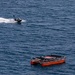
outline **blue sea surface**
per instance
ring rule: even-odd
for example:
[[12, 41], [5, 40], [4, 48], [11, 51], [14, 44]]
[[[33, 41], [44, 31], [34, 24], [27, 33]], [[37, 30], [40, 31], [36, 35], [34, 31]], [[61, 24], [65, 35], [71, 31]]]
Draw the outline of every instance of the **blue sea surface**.
[[[74, 75], [75, 73], [75, 0], [0, 0], [0, 75]], [[61, 55], [66, 57], [66, 63], [60, 65], [56, 65], [47, 67], [41, 67], [40, 65], [36, 66], [34, 66], [30, 64], [31, 58], [38, 56], [47, 55], [51, 55], [49, 54], [54, 54]], [[14, 18], [13, 15], [18, 18], [18, 17], [26, 21], [24, 22], [23, 22], [20, 24], [18, 24], [12, 21], [10, 21]]]

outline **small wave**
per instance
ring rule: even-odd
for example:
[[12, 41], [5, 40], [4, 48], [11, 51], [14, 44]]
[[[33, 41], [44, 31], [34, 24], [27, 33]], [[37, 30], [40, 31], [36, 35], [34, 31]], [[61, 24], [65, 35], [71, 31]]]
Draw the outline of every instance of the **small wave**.
[[[0, 18], [0, 23], [15, 23], [17, 22], [13, 20], [15, 19], [9, 18], [9, 19], [1, 17]], [[26, 22], [26, 20], [22, 20], [22, 22]]]

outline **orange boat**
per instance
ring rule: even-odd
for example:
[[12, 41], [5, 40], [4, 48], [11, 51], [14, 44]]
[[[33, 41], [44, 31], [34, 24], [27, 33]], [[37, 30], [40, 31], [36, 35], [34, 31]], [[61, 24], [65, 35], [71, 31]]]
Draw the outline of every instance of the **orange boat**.
[[36, 57], [32, 59], [30, 63], [32, 64], [30, 65], [35, 65], [39, 64], [44, 67], [47, 66], [55, 65], [65, 63], [65, 57], [64, 56], [54, 55], [48, 55], [46, 56]]

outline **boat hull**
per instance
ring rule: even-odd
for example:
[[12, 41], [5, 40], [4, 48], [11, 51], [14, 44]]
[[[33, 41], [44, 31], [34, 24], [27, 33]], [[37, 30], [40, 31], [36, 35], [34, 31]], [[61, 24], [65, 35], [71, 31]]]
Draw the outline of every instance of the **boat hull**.
[[53, 65], [57, 65], [65, 63], [65, 62], [64, 58], [63, 60], [54, 61], [48, 62], [44, 62], [40, 65], [44, 67]]
[[60, 56], [53, 55], [49, 56], [37, 57], [33, 59], [32, 59], [30, 63], [32, 64], [30, 65], [35, 65], [39, 64], [44, 67], [48, 66], [61, 64], [65, 63], [65, 57], [64, 56]]

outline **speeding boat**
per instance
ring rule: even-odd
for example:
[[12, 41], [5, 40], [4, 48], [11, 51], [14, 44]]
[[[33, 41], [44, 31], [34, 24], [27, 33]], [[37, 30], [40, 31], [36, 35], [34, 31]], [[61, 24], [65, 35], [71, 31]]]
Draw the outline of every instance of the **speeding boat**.
[[18, 22], [16, 23], [21, 23], [22, 21], [22, 19], [14, 17], [16, 16], [14, 15], [13, 14], [14, 21]]
[[22, 19], [17, 18], [13, 19], [18, 23], [21, 23]]
[[64, 56], [54, 55], [45, 55], [47, 56], [36, 57], [31, 59], [30, 63], [32, 64], [30, 65], [35, 65], [39, 64], [44, 67], [48, 66], [61, 64], [65, 63], [65, 57]]

